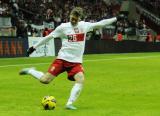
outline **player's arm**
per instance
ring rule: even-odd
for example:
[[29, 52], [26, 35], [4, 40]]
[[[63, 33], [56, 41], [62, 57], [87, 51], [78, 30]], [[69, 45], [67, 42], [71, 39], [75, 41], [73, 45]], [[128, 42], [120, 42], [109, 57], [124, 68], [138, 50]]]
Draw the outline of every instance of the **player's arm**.
[[88, 30], [94, 29], [98, 29], [108, 25], [110, 25], [118, 20], [122, 20], [126, 17], [122, 14], [120, 14], [116, 17], [115, 17], [108, 19], [104, 19], [100, 21], [95, 23], [91, 23], [88, 25], [86, 26], [88, 26]]
[[29, 55], [35, 51], [36, 49], [37, 48], [42, 45], [49, 41], [50, 40], [54, 38], [56, 38], [61, 37], [62, 33], [62, 30], [61, 25], [59, 26], [52, 32], [48, 35], [46, 36], [40, 41], [31, 47], [27, 50], [27, 54]]
[[104, 19], [100, 21], [95, 23], [91, 23], [89, 27], [91, 29], [98, 29], [103, 27], [107, 25], [109, 25], [117, 21], [117, 19], [118, 18], [114, 17], [109, 19]]

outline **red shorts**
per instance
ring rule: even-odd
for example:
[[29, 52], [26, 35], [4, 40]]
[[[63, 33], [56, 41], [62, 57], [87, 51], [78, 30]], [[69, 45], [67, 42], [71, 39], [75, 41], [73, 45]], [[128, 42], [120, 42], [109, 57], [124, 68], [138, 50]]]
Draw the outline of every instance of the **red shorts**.
[[75, 81], [75, 79], [73, 78], [75, 74], [77, 74], [79, 72], [84, 72], [83, 68], [81, 64], [82, 63], [73, 63], [60, 59], [56, 59], [51, 65], [48, 70], [48, 72], [55, 76], [58, 76], [59, 74], [64, 72], [65, 71], [66, 71], [68, 75], [68, 79], [72, 81]]

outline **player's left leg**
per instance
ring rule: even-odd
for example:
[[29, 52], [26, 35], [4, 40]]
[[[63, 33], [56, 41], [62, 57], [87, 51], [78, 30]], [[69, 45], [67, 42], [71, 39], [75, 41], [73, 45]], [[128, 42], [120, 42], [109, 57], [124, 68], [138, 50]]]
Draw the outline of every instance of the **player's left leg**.
[[76, 100], [80, 94], [81, 91], [83, 86], [84, 80], [84, 73], [82, 72], [78, 72], [78, 73], [74, 75], [75, 84], [74, 85], [72, 88], [70, 95], [70, 96], [66, 105], [67, 110], [68, 109], [75, 110], [78, 109], [76, 107], [72, 105]]

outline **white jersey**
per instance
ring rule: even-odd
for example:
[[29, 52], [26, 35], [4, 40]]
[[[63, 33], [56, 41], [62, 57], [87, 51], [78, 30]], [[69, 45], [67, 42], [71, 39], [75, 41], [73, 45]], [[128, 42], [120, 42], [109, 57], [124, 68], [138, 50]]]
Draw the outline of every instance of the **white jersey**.
[[61, 36], [62, 40], [62, 46], [59, 52], [57, 57], [58, 59], [62, 59], [70, 62], [76, 62], [81, 63], [82, 61], [83, 54], [84, 52], [85, 44], [86, 34], [88, 31], [88, 23], [86, 23], [83, 21], [82, 21], [78, 23], [78, 25], [73, 27], [70, 22], [68, 23], [62, 23], [59, 27], [61, 31], [62, 37]]
[[[65, 61], [77, 63], [82, 63], [82, 59], [84, 51], [85, 45], [86, 36], [87, 32], [88, 32], [92, 29], [96, 28], [100, 28], [108, 24], [108, 25], [111, 24], [117, 20], [116, 18], [112, 18], [110, 19], [106, 19], [99, 22], [94, 23], [86, 22], [82, 21], [78, 22], [77, 26], [72, 26], [70, 22], [66, 23], [63, 23], [54, 30], [49, 36], [53, 36], [51, 37], [56, 38], [58, 37], [62, 39], [62, 46], [58, 54], [57, 58], [60, 59], [67, 60]], [[36, 45], [35, 44], [35, 48], [44, 43], [44, 42], [45, 41], [41, 42]], [[46, 38], [47, 40], [47, 37]]]

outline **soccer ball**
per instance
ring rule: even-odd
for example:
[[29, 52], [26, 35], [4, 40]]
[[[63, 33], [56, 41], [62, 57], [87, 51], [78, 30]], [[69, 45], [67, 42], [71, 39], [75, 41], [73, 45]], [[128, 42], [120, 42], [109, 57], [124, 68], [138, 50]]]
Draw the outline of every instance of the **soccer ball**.
[[43, 96], [41, 103], [44, 109], [47, 110], [51, 110], [55, 109], [56, 105], [56, 100], [54, 96], [45, 96], [44, 98]]

